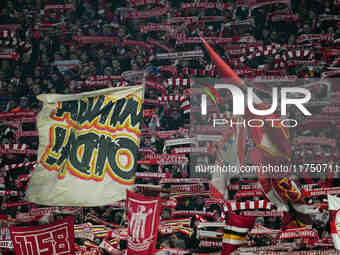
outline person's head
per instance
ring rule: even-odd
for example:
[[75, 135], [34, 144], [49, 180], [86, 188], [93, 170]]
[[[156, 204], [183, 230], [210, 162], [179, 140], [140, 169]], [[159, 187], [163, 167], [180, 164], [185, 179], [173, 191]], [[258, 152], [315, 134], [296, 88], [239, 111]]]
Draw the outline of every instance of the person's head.
[[93, 74], [96, 70], [96, 66], [94, 61], [90, 61], [89, 64], [91, 74], [92, 72]]
[[62, 56], [63, 54], [63, 56], [67, 54], [67, 50], [65, 46], [63, 45], [60, 46], [60, 52]]
[[112, 63], [113, 70], [118, 71], [116, 70], [120, 70], [120, 62], [116, 59], [112, 59], [111, 63]]
[[160, 249], [163, 249], [170, 248], [170, 245], [169, 240], [163, 240], [160, 244]]
[[311, 28], [309, 24], [304, 24], [303, 27], [303, 31], [304, 33], [308, 33], [311, 32]]
[[56, 54], [55, 52], [54, 59], [55, 61], [59, 61], [63, 59], [61, 54], [58, 52]]
[[294, 45], [295, 43], [296, 38], [294, 34], [291, 34], [288, 39], [288, 44], [290, 45]]
[[118, 33], [118, 37], [120, 38], [124, 38], [125, 34], [126, 34], [124, 28], [119, 28]]
[[21, 97], [19, 101], [19, 104], [20, 108], [26, 108], [28, 105], [28, 98], [26, 97]]
[[200, 196], [196, 197], [196, 201], [195, 199], [196, 204], [200, 206], [204, 204], [204, 199]]
[[44, 54], [41, 54], [41, 64], [44, 65], [48, 65], [49, 61], [48, 55], [46, 53], [42, 53]]
[[73, 53], [71, 54], [70, 55], [70, 59], [73, 60], [78, 60], [78, 58], [77, 54]]
[[330, 33], [334, 33], [334, 29], [331, 25], [329, 28], [328, 26], [327, 32]]
[[99, 57], [99, 62], [101, 66], [105, 66], [108, 65], [108, 60], [106, 58], [102, 57], [100, 59]]
[[34, 74], [35, 78], [37, 78], [41, 76], [41, 69], [38, 65], [34, 70]]
[[133, 61], [132, 59], [130, 63], [131, 65], [131, 69], [135, 71], [139, 69], [139, 68], [136, 61], [133, 59]]
[[51, 76], [52, 81], [57, 82], [58, 80], [58, 75], [55, 73], [54, 72]]
[[32, 91], [34, 95], [38, 95], [42, 92], [41, 91], [39, 84], [34, 84], [32, 87]]
[[169, 208], [164, 208], [162, 211], [161, 215], [161, 219], [163, 220], [170, 219], [171, 217], [171, 209]]
[[104, 71], [104, 75], [112, 75], [112, 68], [110, 67], [105, 67]]
[[0, 80], [4, 80], [5, 77], [5, 73], [2, 71], [0, 71]]
[[136, 60], [136, 61], [139, 65], [143, 65], [144, 63], [144, 59], [142, 55], [137, 55]]
[[99, 58], [103, 58], [105, 55], [104, 49], [103, 48], [99, 48], [101, 49], [98, 49], [97, 53]]
[[83, 52], [80, 57], [80, 60], [84, 62], [87, 62], [88, 58], [88, 56], [86, 52]]
[[171, 235], [169, 241], [171, 246], [175, 246], [177, 241], [178, 241], [178, 238], [176, 234], [174, 233], [172, 234]]
[[26, 81], [25, 79], [27, 85], [30, 86], [34, 85], [33, 84], [33, 78], [31, 77], [26, 77]]
[[116, 212], [118, 213], [115, 213], [114, 217], [114, 221], [117, 225], [118, 224], [121, 222], [122, 218], [122, 214], [120, 212]]

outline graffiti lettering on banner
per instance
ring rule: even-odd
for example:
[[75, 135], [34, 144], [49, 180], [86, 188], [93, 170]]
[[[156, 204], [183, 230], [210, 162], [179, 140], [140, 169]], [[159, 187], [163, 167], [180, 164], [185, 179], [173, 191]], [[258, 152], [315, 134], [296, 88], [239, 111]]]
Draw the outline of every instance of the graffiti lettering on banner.
[[138, 151], [141, 133], [139, 128], [143, 113], [142, 107], [144, 90], [142, 86], [121, 88], [112, 88], [70, 95], [47, 94], [38, 96], [38, 99], [44, 102], [44, 106], [38, 117], [39, 137], [39, 146], [38, 165], [30, 180], [27, 196], [28, 200], [39, 204], [63, 206], [95, 206], [106, 205], [124, 198], [126, 189], [131, 188], [134, 182], [137, 162], [136, 157]]

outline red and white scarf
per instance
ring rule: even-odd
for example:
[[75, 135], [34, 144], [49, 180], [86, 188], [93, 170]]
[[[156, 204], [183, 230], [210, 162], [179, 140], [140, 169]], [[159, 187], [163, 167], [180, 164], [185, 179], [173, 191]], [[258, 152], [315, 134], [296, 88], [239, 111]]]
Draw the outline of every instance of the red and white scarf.
[[135, 178], [153, 178], [158, 179], [165, 178], [169, 178], [169, 175], [166, 173], [149, 172], [137, 172], [135, 176], [137, 177]]
[[176, 87], [183, 88], [187, 88], [191, 86], [190, 81], [190, 79], [182, 78], [169, 78], [168, 80], [167, 78], [165, 85], [167, 88], [172, 87], [170, 88], [175, 89]]
[[[332, 147], [336, 147], [336, 140], [334, 139], [322, 137], [314, 137], [298, 136], [300, 137], [296, 137], [296, 142], [297, 146], [299, 144], [311, 143], [315, 144], [328, 145]], [[339, 107], [339, 111], [340, 113], [340, 109]], [[328, 110], [327, 112], [329, 112]]]
[[255, 209], [253, 210], [259, 209], [272, 210], [273, 208], [273, 204], [267, 200], [259, 200], [242, 202], [232, 201], [228, 200], [224, 209], [226, 212], [229, 211], [248, 210]]
[[328, 41], [330, 42], [334, 40], [334, 35], [332, 34], [303, 34], [299, 36], [296, 41], [299, 45], [300, 44], [304, 42], [315, 41], [319, 42]]
[[159, 5], [164, 3], [164, 0], [130, 0], [128, 1], [132, 8], [135, 8], [139, 6], [147, 5], [151, 6], [149, 5]]
[[301, 228], [289, 229], [288, 229], [281, 232], [278, 238], [278, 239], [283, 240], [287, 239], [306, 238], [318, 239], [318, 233], [314, 229], [306, 227]]
[[286, 61], [289, 59], [294, 58], [303, 58], [301, 57], [308, 58], [314, 58], [314, 55], [312, 51], [310, 50], [296, 50], [294, 51], [289, 51], [285, 52], [282, 56], [283, 60]]
[[147, 41], [155, 46], [156, 46], [168, 52], [173, 52], [174, 50], [175, 49], [171, 48], [164, 44], [159, 41], [156, 40], [151, 38], [148, 38]]
[[199, 9], [197, 8], [206, 9], [213, 9], [211, 8], [218, 9], [232, 9], [232, 6], [228, 4], [221, 3], [203, 2], [200, 2], [196, 3], [183, 3], [181, 6], [182, 9], [190, 8]]
[[190, 105], [189, 100], [186, 96], [178, 95], [172, 95], [168, 96], [162, 96], [158, 98], [159, 103], [166, 103], [174, 101], [179, 101], [181, 105], [180, 106], [184, 113], [189, 113], [190, 111]]
[[198, 51], [188, 51], [184, 52], [166, 53], [161, 53], [156, 55], [156, 58], [159, 59], [189, 59], [193, 58], [202, 57], [204, 56], [203, 52], [200, 50]]
[[171, 25], [155, 24], [151, 23], [141, 28], [140, 32], [143, 33], [147, 33], [151, 31], [165, 31], [171, 33], [175, 32], [175, 30]]
[[[212, 44], [217, 44], [236, 43], [246, 43], [255, 42], [255, 38], [252, 36], [239, 36], [235, 37], [228, 38], [216, 37], [208, 37], [204, 39]], [[191, 37], [187, 38], [178, 38], [176, 41], [176, 45], [191, 43], [201, 43], [202, 41], [200, 37]]]
[[282, 15], [277, 15], [271, 16], [271, 21], [274, 22], [283, 22], [281, 21], [290, 22], [295, 22], [300, 18], [296, 15], [290, 14], [280, 14]]
[[66, 4], [62, 5], [47, 5], [44, 7], [44, 11], [46, 12], [51, 11], [66, 10], [70, 10], [74, 11], [75, 9], [73, 5], [71, 4]]
[[189, 192], [196, 193], [206, 190], [203, 188], [205, 187], [200, 184], [186, 184], [182, 185], [172, 185], [170, 189], [170, 192], [173, 193], [180, 193], [185, 192], [183, 193]]
[[139, 11], [137, 10], [129, 13], [128, 18], [131, 19], [139, 19], [152, 17], [156, 17], [164, 15], [167, 13], [168, 13], [169, 9], [168, 7], [161, 7], [159, 8], [155, 8], [150, 10], [144, 11]]
[[0, 169], [0, 171], [7, 171], [12, 169], [21, 168], [19, 167], [33, 166], [38, 163], [37, 162], [37, 161], [34, 161], [30, 162], [21, 163], [6, 165]]
[[280, 211], [242, 211], [241, 214], [242, 215], [250, 217], [282, 217], [284, 216], [284, 212]]
[[0, 52], [0, 59], [6, 59], [17, 60], [15, 61], [19, 60], [20, 57], [18, 53], [14, 51], [9, 51], [11, 52]]
[[20, 118], [35, 118], [37, 114], [37, 112], [31, 111], [20, 111], [18, 112], [0, 112], [0, 119]]
[[25, 144], [1, 144], [0, 147], [0, 153], [7, 154], [29, 154], [33, 155], [37, 154], [37, 151], [35, 150], [26, 149], [27, 147], [27, 145]]
[[234, 197], [234, 199], [248, 198], [253, 197], [263, 197], [266, 195], [259, 189], [255, 190], [241, 190], [236, 193]]
[[5, 196], [19, 196], [19, 191], [11, 190], [0, 190], [0, 196], [4, 197]]
[[322, 78], [334, 77], [335, 76], [340, 76], [340, 70], [335, 70], [331, 71], [323, 72], [321, 75]]
[[263, 51], [258, 51], [247, 56], [242, 56], [239, 58], [232, 58], [231, 61], [235, 63], [241, 62], [242, 63], [255, 57], [262, 56], [267, 56], [274, 55], [279, 52], [278, 51], [277, 49], [270, 47], [265, 47]]
[[188, 76], [186, 75], [195, 76], [202, 76], [215, 77], [217, 73], [215, 69], [216, 68], [209, 69], [211, 70], [206, 69], [203, 69], [189, 68], [186, 67], [182, 69], [182, 74]]

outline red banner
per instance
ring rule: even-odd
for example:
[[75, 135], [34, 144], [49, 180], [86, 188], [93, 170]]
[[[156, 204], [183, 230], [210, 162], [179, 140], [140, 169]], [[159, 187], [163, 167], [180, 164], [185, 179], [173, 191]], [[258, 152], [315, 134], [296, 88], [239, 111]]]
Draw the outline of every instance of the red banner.
[[160, 204], [161, 202], [159, 197], [155, 198], [146, 197], [142, 195], [134, 193], [128, 190], [127, 195], [126, 205], [128, 217], [128, 243], [127, 254], [130, 255], [151, 255], [157, 241], [157, 237], [159, 224], [160, 214]]
[[47, 255], [60, 255], [64, 254], [73, 255], [74, 253], [74, 217], [68, 217], [64, 219], [47, 225], [28, 227], [10, 227], [11, 237], [16, 255], [42, 254]]

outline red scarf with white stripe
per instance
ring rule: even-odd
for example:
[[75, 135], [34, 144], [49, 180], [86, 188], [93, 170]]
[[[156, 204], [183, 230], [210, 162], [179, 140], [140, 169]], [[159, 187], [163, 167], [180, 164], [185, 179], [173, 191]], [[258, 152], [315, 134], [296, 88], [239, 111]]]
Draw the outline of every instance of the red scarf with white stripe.
[[184, 113], [189, 113], [190, 111], [190, 105], [189, 100], [186, 96], [178, 95], [171, 95], [169, 96], [162, 96], [158, 98], [158, 101], [161, 103], [166, 103], [174, 101], [179, 101], [181, 105], [180, 106]]

